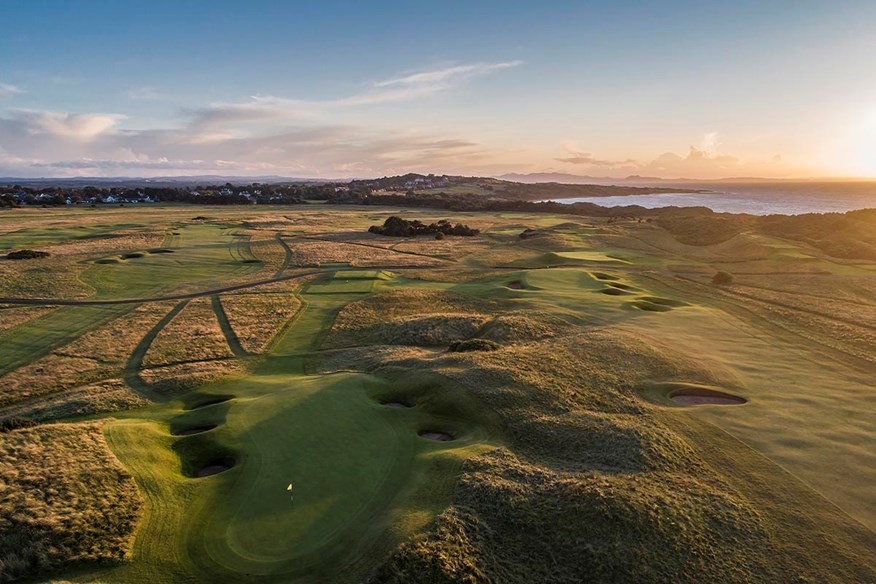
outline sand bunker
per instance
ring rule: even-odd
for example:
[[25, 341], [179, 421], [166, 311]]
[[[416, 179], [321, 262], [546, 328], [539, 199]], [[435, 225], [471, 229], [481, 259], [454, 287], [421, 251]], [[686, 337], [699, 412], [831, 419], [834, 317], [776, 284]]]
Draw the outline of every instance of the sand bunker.
[[199, 396], [199, 398], [192, 402], [186, 405], [185, 410], [194, 410], [226, 402], [232, 399], [235, 396], [229, 395], [219, 395], [215, 396]]
[[419, 436], [425, 439], [444, 442], [445, 441], [451, 441], [454, 439], [452, 435], [444, 432], [434, 431], [429, 430], [427, 431], [420, 431]]
[[601, 292], [601, 293], [612, 296], [617, 296], [626, 295], [627, 293], [621, 290], [614, 288], [606, 288], [599, 291]]
[[156, 249], [152, 249], [148, 250], [149, 253], [154, 254], [169, 254], [174, 253], [174, 250], [170, 249], [162, 248], [154, 248]]
[[512, 282], [511, 282], [506, 285], [508, 289], [520, 290], [524, 289], [524, 286], [521, 281], [517, 280]]
[[670, 401], [677, 404], [689, 406], [694, 405], [738, 405], [746, 403], [747, 400], [739, 396], [711, 389], [694, 387], [686, 387], [672, 392], [669, 396]]
[[596, 279], [606, 281], [613, 280], [617, 280], [619, 277], [613, 275], [600, 272], [591, 272], [592, 276]]
[[233, 458], [227, 457], [216, 461], [214, 461], [198, 470], [196, 474], [197, 478], [201, 478], [219, 474], [228, 470], [234, 466], [236, 461]]
[[174, 432], [173, 435], [178, 436], [186, 436], [198, 434], [211, 430], [217, 427], [217, 424], [211, 424], [188, 428]]
[[141, 258], [145, 256], [145, 253], [141, 252], [132, 252], [130, 253], [126, 253], [122, 255], [123, 260], [124, 259], [134, 259]]

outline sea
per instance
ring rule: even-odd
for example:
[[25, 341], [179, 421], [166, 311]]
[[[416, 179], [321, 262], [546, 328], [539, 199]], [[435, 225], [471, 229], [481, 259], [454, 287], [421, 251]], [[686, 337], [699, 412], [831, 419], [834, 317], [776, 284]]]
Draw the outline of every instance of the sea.
[[716, 212], [743, 213], [758, 215], [782, 214], [791, 215], [811, 213], [842, 213], [852, 210], [876, 207], [876, 181], [857, 181], [853, 182], [798, 182], [718, 183], [664, 183], [652, 185], [638, 184], [634, 186], [658, 186], [662, 188], [676, 188], [708, 190], [708, 193], [669, 193], [638, 195], [552, 199], [560, 203], [588, 202], [608, 207], [631, 205], [639, 205], [646, 208], [653, 208], [673, 206], [684, 207], [700, 206], [709, 208]]

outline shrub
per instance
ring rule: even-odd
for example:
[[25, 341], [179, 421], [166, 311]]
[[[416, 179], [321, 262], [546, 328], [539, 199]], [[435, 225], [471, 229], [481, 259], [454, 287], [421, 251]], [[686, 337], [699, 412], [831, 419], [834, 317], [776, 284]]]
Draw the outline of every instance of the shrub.
[[7, 253], [6, 258], [12, 260], [38, 259], [48, 257], [51, 255], [47, 252], [27, 249], [23, 249]]
[[733, 276], [727, 272], [719, 271], [714, 275], [712, 279], [712, 283], [716, 285], [730, 285], [733, 281]]
[[456, 341], [450, 344], [449, 351], [454, 352], [488, 351], [494, 351], [501, 348], [500, 344], [487, 339], [477, 338], [459, 341]]
[[436, 235], [475, 236], [479, 234], [479, 230], [460, 224], [452, 225], [448, 220], [443, 220], [427, 225], [417, 220], [406, 220], [397, 216], [391, 216], [384, 222], [383, 226], [372, 225], [368, 231], [380, 235], [398, 237], [408, 237], [422, 235]]
[[30, 419], [13, 417], [14, 418], [8, 418], [0, 421], [0, 432], [7, 432], [22, 428], [27, 428], [35, 426], [37, 424]]

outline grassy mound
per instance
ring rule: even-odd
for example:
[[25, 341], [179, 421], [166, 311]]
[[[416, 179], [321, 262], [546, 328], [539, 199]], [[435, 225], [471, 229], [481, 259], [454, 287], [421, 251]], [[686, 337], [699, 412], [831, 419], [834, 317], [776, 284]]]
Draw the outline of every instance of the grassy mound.
[[491, 582], [524, 583], [548, 581], [569, 583], [576, 582], [766, 582], [787, 581], [761, 551], [770, 541], [756, 513], [743, 501], [714, 485], [666, 474], [628, 476], [597, 473], [575, 474], [561, 473], [519, 460], [505, 450], [471, 461], [461, 482], [460, 495], [452, 508], [441, 516], [432, 532], [402, 546], [378, 572], [372, 582]]
[[0, 434], [0, 479], [3, 495], [0, 499], [0, 580], [5, 582], [38, 575], [74, 563], [118, 561], [128, 555], [135, 522], [138, 518], [141, 502], [135, 483], [108, 449], [99, 424], [58, 424], [16, 430]]

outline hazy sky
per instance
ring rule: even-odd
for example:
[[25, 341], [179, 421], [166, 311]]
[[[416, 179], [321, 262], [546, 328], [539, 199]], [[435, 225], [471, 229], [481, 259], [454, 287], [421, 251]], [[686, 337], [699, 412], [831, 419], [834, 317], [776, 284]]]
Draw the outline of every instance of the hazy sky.
[[661, 2], [462, 1], [321, 2], [70, 1], [2, 0], [0, 10], [0, 176], [132, 176], [202, 174], [348, 177], [417, 172], [480, 174], [553, 171], [602, 176], [724, 177], [729, 176], [876, 176], [876, 2], [809, 1]]

